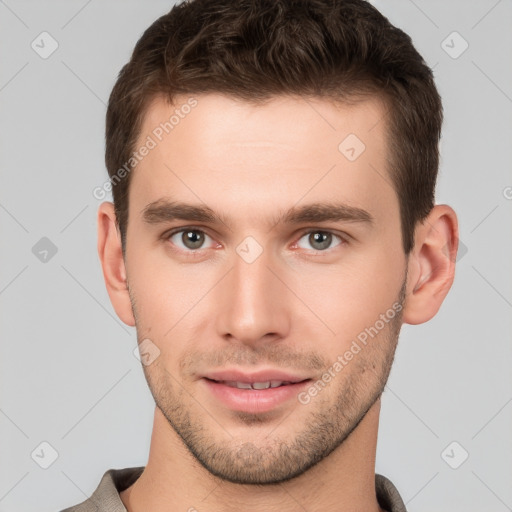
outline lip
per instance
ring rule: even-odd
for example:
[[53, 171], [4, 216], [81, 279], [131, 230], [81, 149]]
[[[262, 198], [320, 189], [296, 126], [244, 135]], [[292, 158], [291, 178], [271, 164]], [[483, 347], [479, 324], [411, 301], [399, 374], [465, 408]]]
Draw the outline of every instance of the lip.
[[300, 375], [275, 369], [265, 369], [254, 372], [245, 372], [234, 369], [232, 370], [222, 370], [210, 372], [202, 376], [205, 378], [216, 381], [234, 381], [251, 383], [256, 382], [264, 382], [273, 380], [286, 382], [297, 383], [310, 378], [310, 375]]
[[[310, 377], [270, 369], [250, 373], [246, 373], [236, 370], [227, 370], [209, 373], [201, 379], [210, 395], [230, 410], [256, 414], [268, 412], [286, 404], [292, 400], [296, 401], [298, 393], [311, 383]], [[274, 380], [291, 383], [280, 387], [257, 390], [251, 389], [241, 389], [227, 385], [223, 381], [233, 381], [249, 383], [271, 381]]]

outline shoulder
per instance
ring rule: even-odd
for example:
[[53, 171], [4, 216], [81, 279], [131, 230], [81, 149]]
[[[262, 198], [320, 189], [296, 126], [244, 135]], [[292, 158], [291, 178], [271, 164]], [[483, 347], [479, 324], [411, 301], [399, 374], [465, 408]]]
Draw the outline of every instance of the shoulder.
[[382, 475], [376, 473], [375, 478], [377, 499], [381, 507], [388, 512], [407, 512], [403, 501], [398, 491], [394, 485], [389, 479]]
[[105, 472], [98, 486], [92, 495], [80, 504], [67, 508], [60, 512], [127, 512], [120, 498], [119, 493], [129, 487], [139, 478], [145, 467], [132, 467], [134, 468], [114, 469], [110, 469]]

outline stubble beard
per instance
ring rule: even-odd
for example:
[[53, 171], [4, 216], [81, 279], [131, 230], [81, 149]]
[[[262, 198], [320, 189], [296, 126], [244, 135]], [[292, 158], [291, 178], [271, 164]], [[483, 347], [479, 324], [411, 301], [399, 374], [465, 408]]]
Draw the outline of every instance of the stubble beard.
[[[266, 439], [265, 444], [251, 441], [251, 429], [247, 428], [247, 439], [236, 440], [213, 418], [203, 405], [197, 403], [167, 370], [158, 364], [151, 367], [143, 367], [147, 382], [156, 404], [174, 431], [181, 439], [188, 450], [203, 467], [212, 474], [224, 480], [238, 484], [261, 485], [279, 484], [303, 474], [339, 447], [357, 427], [381, 395], [387, 382], [392, 365], [402, 322], [402, 314], [405, 301], [405, 277], [397, 301], [402, 307], [375, 339], [371, 340], [338, 376], [328, 386], [335, 385], [338, 378], [337, 399], [327, 401], [329, 391], [324, 391], [305, 406], [298, 401], [293, 409]], [[267, 420], [267, 415], [238, 413], [233, 416], [240, 423], [249, 427]], [[294, 421], [294, 412], [304, 407], [313, 407], [305, 421]], [[277, 431], [286, 424], [292, 426], [301, 425], [297, 431], [280, 438]]]

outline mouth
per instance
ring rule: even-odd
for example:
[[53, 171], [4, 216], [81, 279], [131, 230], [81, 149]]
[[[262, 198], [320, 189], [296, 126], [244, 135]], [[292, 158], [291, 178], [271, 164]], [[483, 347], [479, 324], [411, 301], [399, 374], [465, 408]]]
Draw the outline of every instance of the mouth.
[[267, 381], [257, 382], [235, 381], [226, 381], [210, 379], [206, 379], [229, 387], [240, 389], [249, 390], [263, 390], [272, 388], [276, 388], [295, 384], [307, 381], [312, 379], [306, 379], [299, 381], [294, 382], [290, 381], [271, 380]]
[[288, 406], [297, 401], [297, 396], [313, 379], [309, 377], [293, 375], [275, 371], [265, 372], [260, 372], [250, 375], [236, 372], [224, 372], [205, 376], [201, 380], [206, 386], [208, 394], [220, 405], [234, 411], [242, 411], [248, 413], [262, 413]]

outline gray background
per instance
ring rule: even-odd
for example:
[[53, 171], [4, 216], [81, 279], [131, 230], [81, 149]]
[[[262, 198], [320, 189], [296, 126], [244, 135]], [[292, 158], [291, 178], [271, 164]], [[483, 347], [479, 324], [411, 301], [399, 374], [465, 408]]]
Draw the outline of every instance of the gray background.
[[[132, 353], [136, 346], [135, 331], [117, 320], [105, 289], [96, 250], [96, 211], [99, 203], [91, 193], [107, 179], [103, 161], [105, 104], [118, 73], [145, 27], [172, 7], [172, 1], [89, 0], [43, 1], [0, 0], [0, 142], [0, 219], [2, 234], [0, 276], [1, 367], [0, 448], [0, 512], [55, 511], [89, 497], [106, 469], [146, 464], [154, 407], [139, 362]], [[512, 510], [512, 371], [511, 316], [512, 104], [512, 0], [446, 1], [379, 0], [373, 3], [395, 24], [411, 35], [415, 44], [434, 71], [445, 109], [438, 202], [453, 205], [459, 216], [462, 246], [454, 285], [438, 315], [426, 325], [404, 326], [392, 374], [384, 396], [376, 469], [394, 482], [411, 512], [464, 510], [494, 512]], [[53, 44], [42, 32], [47, 31], [59, 46], [46, 60], [39, 55]], [[59, 455], [46, 470], [39, 466], [52, 463], [52, 449], [40, 443], [48, 442]]]

